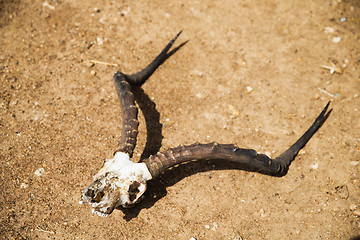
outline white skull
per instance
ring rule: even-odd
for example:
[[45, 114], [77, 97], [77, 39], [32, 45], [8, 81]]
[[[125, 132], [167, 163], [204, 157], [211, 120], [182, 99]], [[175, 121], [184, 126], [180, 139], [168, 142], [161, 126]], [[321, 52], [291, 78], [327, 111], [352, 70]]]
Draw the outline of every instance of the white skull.
[[84, 191], [81, 198], [80, 204], [86, 203], [93, 207], [92, 211], [101, 216], [108, 216], [116, 207], [121, 206], [126, 208], [138, 202], [146, 189], [146, 181], [152, 178], [148, 169], [144, 163], [135, 163], [131, 161], [128, 154], [121, 152], [117, 152], [113, 159], [109, 159], [105, 161], [104, 165], [94, 177], [94, 180]]

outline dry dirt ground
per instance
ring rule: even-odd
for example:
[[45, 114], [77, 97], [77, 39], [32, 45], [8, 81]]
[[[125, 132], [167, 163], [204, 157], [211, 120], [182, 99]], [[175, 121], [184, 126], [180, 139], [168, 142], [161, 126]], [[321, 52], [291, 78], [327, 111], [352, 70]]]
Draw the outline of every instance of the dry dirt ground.
[[[2, 0], [0, 14], [0, 95], [0, 137], [1, 145], [0, 231], [2, 239], [281, 239], [355, 239], [360, 236], [360, 96], [360, 2], [356, 0], [254, 1], [96, 1], [92, 0], [16, 1]], [[119, 103], [112, 82], [112, 75], [117, 70], [132, 74], [148, 64], [181, 28], [183, 32], [174, 46], [188, 41], [157, 70], [136, 94], [141, 111], [138, 143], [134, 157], [135, 161], [170, 147], [197, 142], [235, 143], [240, 147], [251, 148], [275, 157], [284, 150], [305, 131], [330, 99], [333, 111], [327, 121], [291, 165], [288, 174], [281, 178], [247, 171], [232, 163], [199, 161], [181, 165], [150, 182], [144, 200], [131, 210], [115, 210], [107, 219], [92, 214], [89, 206], [78, 204], [81, 192], [106, 158], [111, 158], [120, 136], [121, 122]], [[92, 64], [90, 59], [119, 65]], [[321, 65], [334, 68], [333, 74]]]

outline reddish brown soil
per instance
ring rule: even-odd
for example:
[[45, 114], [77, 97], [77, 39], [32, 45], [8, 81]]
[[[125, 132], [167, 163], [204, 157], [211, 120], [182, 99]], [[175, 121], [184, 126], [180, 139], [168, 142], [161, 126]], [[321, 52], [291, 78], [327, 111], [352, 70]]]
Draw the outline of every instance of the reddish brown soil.
[[[0, 236], [5, 239], [281, 239], [348, 239], [360, 236], [360, 40], [360, 2], [355, 0], [255, 1], [84, 1], [57, 0], [53, 1], [1, 1], [0, 5], [0, 155]], [[150, 183], [144, 200], [134, 208], [126, 211], [117, 210], [107, 219], [91, 213], [89, 206], [78, 204], [81, 192], [106, 158], [110, 158], [120, 136], [121, 120], [119, 104], [112, 82], [112, 75], [117, 69], [129, 73], [138, 71], [153, 59], [173, 36], [182, 28], [183, 32], [175, 45], [189, 41], [161, 66], [145, 84], [138, 94], [143, 113], [140, 117], [140, 133], [134, 159], [138, 160], [145, 149], [147, 154], [184, 144], [199, 142], [235, 143], [240, 147], [250, 148], [276, 157], [304, 132], [330, 99], [333, 111], [328, 120], [292, 164], [287, 175], [281, 178], [245, 171], [231, 163], [200, 161], [178, 166]], [[332, 74], [320, 65], [347, 67]], [[91, 59], [120, 65], [90, 64]], [[145, 116], [149, 125], [147, 130]]]

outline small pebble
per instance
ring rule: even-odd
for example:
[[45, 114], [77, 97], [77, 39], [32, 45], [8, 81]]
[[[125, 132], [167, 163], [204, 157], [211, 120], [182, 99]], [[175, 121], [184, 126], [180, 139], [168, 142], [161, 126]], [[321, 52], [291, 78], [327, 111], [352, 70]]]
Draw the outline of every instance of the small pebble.
[[192, 70], [191, 72], [190, 70], [190, 75], [191, 75], [201, 76], [199, 77], [204, 76], [204, 73], [198, 70]]
[[350, 205], [350, 210], [353, 211], [357, 208], [357, 205], [353, 204]]
[[303, 149], [301, 149], [298, 154], [301, 155], [305, 154], [307, 152]]
[[207, 229], [210, 229], [210, 225], [205, 225], [206, 230]]
[[217, 227], [218, 229], [218, 224], [215, 222], [213, 222], [213, 226], [212, 230], [216, 230]]
[[339, 43], [341, 41], [341, 37], [333, 37], [332, 42], [335, 43]]
[[245, 87], [247, 88], [247, 90], [249, 93], [253, 91], [253, 88], [250, 86]]
[[38, 176], [41, 176], [45, 171], [45, 169], [44, 168], [40, 168], [36, 170], [35, 170], [34, 174]]
[[261, 217], [264, 217], [265, 215], [265, 213], [264, 209], [260, 209], [260, 211], [259, 212]]
[[346, 22], [347, 18], [345, 17], [341, 17], [343, 18], [340, 18], [341, 23], [342, 22]]
[[312, 165], [310, 165], [310, 168], [315, 169], [317, 169], [319, 165], [317, 164], [319, 163], [315, 163]]
[[359, 217], [360, 217], [360, 210], [357, 210], [353, 212], [354, 214], [355, 215]]
[[203, 94], [199, 93], [197, 93], [196, 96], [198, 98], [203, 98], [204, 97]]
[[334, 28], [330, 27], [325, 27], [325, 28], [324, 32], [327, 33], [334, 33], [335, 29], [334, 31]]
[[89, 68], [93, 67], [95, 64], [89, 61], [87, 61], [87, 63], [86, 61], [84, 65]]
[[122, 16], [124, 16], [128, 14], [130, 10], [130, 7], [127, 7], [127, 9], [122, 11], [120, 14]]
[[47, 2], [44, 2], [42, 5], [42, 6], [47, 7], [52, 10], [56, 9], [55, 8], [55, 7], [51, 5]]
[[339, 186], [335, 188], [337, 194], [343, 199], [347, 199], [349, 197], [349, 193], [347, 185], [341, 185], [343, 186]]
[[190, 240], [198, 240], [194, 237], [191, 237]]
[[89, 73], [93, 76], [97, 76], [95, 75], [97, 74], [95, 70], [93, 70]]
[[354, 166], [357, 166], [359, 163], [359, 161], [351, 161], [350, 164]]
[[99, 37], [98, 36], [97, 41], [98, 45], [102, 45], [103, 43], [102, 39]]

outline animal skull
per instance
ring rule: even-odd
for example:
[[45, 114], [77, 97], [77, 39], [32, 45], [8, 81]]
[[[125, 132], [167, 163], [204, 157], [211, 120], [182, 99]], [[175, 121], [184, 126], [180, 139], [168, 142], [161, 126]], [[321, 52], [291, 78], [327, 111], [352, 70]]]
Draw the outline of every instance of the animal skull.
[[94, 177], [92, 182], [83, 192], [80, 204], [88, 204], [93, 207], [92, 211], [101, 216], [108, 216], [117, 206], [129, 207], [139, 201], [146, 189], [146, 181], [152, 178], [150, 173], [145, 163], [135, 163], [131, 161], [128, 154], [121, 152], [117, 152], [113, 159], [107, 159], [104, 164], [104, 165]]

